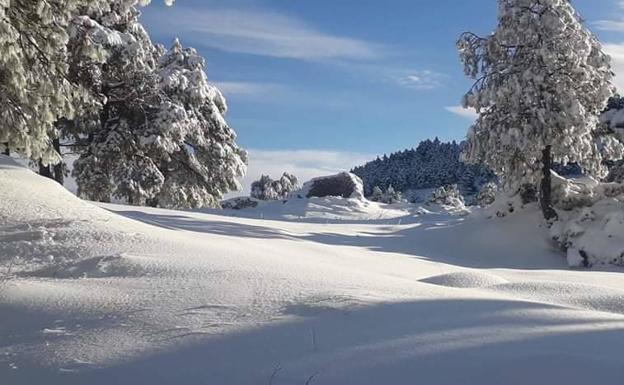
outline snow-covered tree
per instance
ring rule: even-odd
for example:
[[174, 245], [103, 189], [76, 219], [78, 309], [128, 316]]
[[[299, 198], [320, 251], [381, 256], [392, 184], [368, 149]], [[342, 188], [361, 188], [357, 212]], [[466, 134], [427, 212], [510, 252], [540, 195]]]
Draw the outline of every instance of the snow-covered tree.
[[484, 207], [492, 204], [495, 200], [498, 187], [495, 183], [489, 182], [482, 186], [475, 198], [475, 203], [480, 206]]
[[481, 185], [494, 179], [493, 173], [486, 167], [478, 165], [468, 165], [459, 160], [463, 145], [454, 142], [444, 143], [437, 139], [422, 141], [416, 148], [397, 152], [386, 156], [380, 157], [359, 167], [354, 168], [352, 172], [359, 176], [363, 180], [366, 195], [371, 197], [375, 186], [379, 187], [382, 192], [391, 185], [398, 192], [439, 187], [450, 184], [459, 184], [462, 192], [468, 195], [475, 194]]
[[260, 179], [256, 181], [252, 182], [250, 196], [253, 198], [261, 200], [275, 200], [279, 199], [278, 194], [275, 190], [273, 186], [273, 180], [267, 175], [262, 175]]
[[456, 184], [452, 184], [454, 185], [449, 185], [440, 187], [433, 190], [427, 201], [428, 204], [435, 204], [446, 207], [460, 208], [464, 208], [464, 200]]
[[157, 197], [159, 205], [166, 207], [217, 207], [224, 194], [241, 188], [238, 178], [245, 174], [247, 165], [247, 152], [235, 144], [236, 134], [224, 119], [227, 109], [225, 98], [217, 88], [209, 84], [205, 71], [205, 60], [192, 48], [183, 48], [177, 38], [169, 50], [160, 58], [158, 66], [158, 76], [161, 90], [165, 97], [165, 101], [151, 128], [150, 136], [146, 140], [151, 148], [160, 153], [159, 166], [165, 178], [164, 184]]
[[391, 184], [387, 189], [382, 198], [384, 203], [391, 204], [398, 202], [401, 200], [401, 193], [395, 190]]
[[273, 180], [270, 176], [262, 175], [260, 179], [252, 183], [250, 197], [261, 200], [273, 200], [286, 199], [293, 192], [300, 188], [297, 178], [293, 175], [285, 172], [279, 180]]
[[227, 109], [225, 101], [219, 90], [209, 84], [204, 71], [204, 61], [193, 48], [183, 49], [177, 39], [169, 51], [153, 45], [147, 33], [138, 21], [138, 12], [132, 2], [112, 2], [109, 9], [87, 9], [85, 15], [77, 18], [72, 48], [83, 58], [72, 67], [77, 78], [90, 84], [93, 94], [101, 96], [102, 103], [96, 114], [88, 111], [78, 117], [81, 130], [69, 133], [78, 143], [87, 145], [73, 168], [80, 195], [91, 199], [108, 201], [112, 195], [131, 204], [181, 208], [216, 206], [226, 192], [240, 188], [237, 178], [244, 175], [248, 155], [235, 144], [236, 135], [223, 118]]
[[153, 151], [145, 144], [163, 102], [155, 72], [158, 58], [161, 53], [152, 43], [147, 33], [138, 21], [139, 14], [133, 2], [113, 1], [106, 7], [85, 7], [82, 15], [75, 18], [71, 48], [80, 59], [72, 63], [72, 75], [82, 82], [90, 84], [92, 94], [100, 96], [101, 104], [93, 111], [86, 111], [77, 117], [74, 125], [81, 128], [75, 132], [67, 132], [83, 145], [79, 159], [75, 162], [73, 173], [77, 183], [79, 195], [93, 200], [108, 201], [113, 195], [132, 204], [143, 205], [154, 199], [164, 183], [164, 177], [158, 167]]
[[377, 185], [373, 188], [371, 196], [371, 200], [375, 202], [381, 202], [383, 199], [383, 193], [382, 189], [378, 186]]
[[[78, 58], [70, 48], [72, 35], [77, 17], [84, 14], [84, 10], [108, 9], [114, 4], [126, 7], [134, 5], [137, 1], [129, 0], [57, 0], [29, 1], [0, 1], [0, 106], [0, 122], [0, 150], [6, 154], [13, 151], [35, 161], [39, 161], [42, 166], [60, 161], [59, 143], [52, 144], [61, 134], [62, 127], [56, 125], [60, 118], [72, 119], [93, 96], [88, 87], [81, 87], [71, 72], [71, 61]], [[142, 0], [145, 6], [150, 1]], [[170, 6], [172, 1], [166, 0]]]
[[592, 135], [597, 126], [597, 117], [614, 91], [611, 81], [613, 77], [609, 58], [602, 50], [599, 42], [583, 25], [569, 0], [499, 0], [498, 24], [494, 33], [486, 38], [465, 32], [457, 43], [466, 74], [477, 81], [464, 98], [464, 106], [474, 108], [480, 115], [468, 134], [467, 161], [484, 162], [500, 175], [506, 189], [516, 189], [524, 183], [540, 184], [542, 208], [546, 219], [554, 219], [557, 215], [551, 205], [550, 192], [550, 168], [553, 160], [566, 164], [572, 161], [582, 166], [587, 173], [602, 177], [605, 173], [599, 150]]
[[286, 197], [293, 192], [299, 189], [300, 187], [298, 179], [295, 175], [284, 172], [279, 181], [281, 189], [282, 195]]
[[5, 152], [14, 151], [33, 160], [41, 159], [45, 164], [58, 161], [59, 157], [51, 146], [51, 139], [56, 129], [54, 124], [60, 116], [72, 116], [74, 112], [74, 100], [82, 97], [85, 92], [67, 79], [68, 67], [67, 53], [68, 29], [78, 7], [87, 3], [87, 0], [50, 0], [46, 1], [0, 1], [0, 107], [0, 149]]

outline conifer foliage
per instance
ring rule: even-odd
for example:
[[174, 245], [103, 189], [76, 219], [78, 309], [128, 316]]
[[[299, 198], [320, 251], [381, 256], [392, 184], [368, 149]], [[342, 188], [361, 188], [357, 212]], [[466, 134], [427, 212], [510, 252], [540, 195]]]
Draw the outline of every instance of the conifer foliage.
[[251, 197], [260, 200], [273, 200], [286, 199], [293, 192], [300, 188], [298, 180], [294, 175], [285, 172], [279, 180], [273, 180], [269, 175], [262, 175], [260, 179], [252, 183], [251, 188]]
[[97, 201], [110, 201], [113, 197], [131, 204], [182, 208], [216, 206], [226, 192], [241, 188], [237, 179], [246, 172], [247, 153], [235, 144], [236, 135], [223, 118], [227, 110], [225, 99], [217, 89], [209, 84], [204, 69], [204, 59], [192, 48], [185, 48], [176, 40], [169, 51], [154, 45], [140, 22], [137, 4], [148, 5], [146, 0], [0, 1], [0, 106], [0, 149], [3, 153], [14, 152], [39, 163], [41, 173], [63, 182], [64, 165], [56, 166], [53, 173], [48, 165], [61, 162], [61, 146], [69, 147], [80, 155], [73, 169], [80, 196]]
[[77, 9], [88, 2], [84, 0], [10, 1], [3, 0], [0, 4], [0, 107], [0, 150], [19, 153], [28, 158], [35, 160], [43, 159], [44, 163], [56, 162], [60, 158], [51, 147], [51, 138], [56, 130], [54, 124], [59, 116], [72, 116], [74, 112], [74, 101], [81, 98], [82, 91], [67, 79], [68, 65], [67, 45], [69, 38], [68, 29]]
[[183, 48], [179, 41], [175, 40], [170, 50], [161, 57], [158, 66], [158, 75], [160, 88], [165, 100], [157, 116], [154, 131], [148, 141], [163, 155], [159, 163], [165, 179], [164, 184], [157, 198], [160, 205], [167, 207], [194, 207], [209, 206], [216, 207], [224, 194], [232, 190], [240, 190], [240, 185], [237, 178], [243, 176], [246, 170], [247, 153], [235, 144], [236, 135], [224, 119], [227, 109], [225, 98], [217, 88], [209, 84], [204, 69], [205, 61], [193, 48]]
[[[494, 179], [493, 173], [485, 167], [476, 165], [468, 165], [459, 160], [463, 146], [454, 142], [444, 143], [437, 139], [423, 141], [416, 148], [402, 151], [378, 158], [362, 166], [354, 168], [352, 172], [360, 177], [364, 183], [364, 189], [366, 196], [378, 197], [380, 201], [384, 191], [391, 187], [398, 192], [439, 187], [452, 184], [458, 184], [462, 192], [467, 195], [473, 195], [477, 193], [481, 185]], [[379, 187], [379, 191], [375, 191], [375, 187]]]

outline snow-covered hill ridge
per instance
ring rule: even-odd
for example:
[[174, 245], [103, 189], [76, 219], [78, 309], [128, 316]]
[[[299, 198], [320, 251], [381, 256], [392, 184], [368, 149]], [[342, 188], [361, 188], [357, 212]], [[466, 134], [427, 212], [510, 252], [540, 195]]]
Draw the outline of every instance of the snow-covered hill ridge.
[[0, 384], [306, 384], [412, 384], [418, 382], [434, 384], [476, 383], [481, 384], [620, 384], [624, 378], [624, 332], [624, 282], [620, 271], [578, 271], [566, 269], [564, 259], [548, 242], [534, 212], [526, 211], [507, 218], [488, 220], [476, 214], [465, 217], [405, 208], [387, 211], [386, 205], [361, 206], [340, 218], [327, 217], [331, 206], [344, 210], [352, 203], [327, 200], [300, 206], [301, 218], [270, 210], [262, 217], [239, 218], [211, 212], [174, 211], [114, 205], [96, 205], [78, 200], [58, 186], [0, 156], [0, 360]]

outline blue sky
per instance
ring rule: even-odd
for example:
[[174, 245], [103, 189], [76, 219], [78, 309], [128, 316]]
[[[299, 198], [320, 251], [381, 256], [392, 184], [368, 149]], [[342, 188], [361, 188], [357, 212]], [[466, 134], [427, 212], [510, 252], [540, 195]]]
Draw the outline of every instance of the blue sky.
[[[471, 120], [469, 114], [457, 107], [463, 93], [472, 84], [464, 77], [454, 44], [459, 34], [467, 30], [486, 35], [496, 24], [496, 0], [388, 0], [384, 2], [368, 0], [322, 0], [310, 1], [278, 0], [178, 0], [171, 9], [156, 1], [144, 9], [142, 19], [153, 40], [168, 45], [174, 37], [179, 37], [185, 46], [194, 46], [206, 59], [209, 80], [219, 86], [225, 94], [230, 108], [227, 119], [239, 135], [238, 142], [252, 153], [250, 179], [262, 172], [275, 173], [282, 169], [310, 176], [328, 171], [350, 167], [372, 156], [415, 146], [420, 140], [437, 136], [444, 140], [462, 140]], [[616, 59], [615, 70], [624, 73], [624, 33], [624, 2], [617, 0], [575, 0], [574, 4]]]

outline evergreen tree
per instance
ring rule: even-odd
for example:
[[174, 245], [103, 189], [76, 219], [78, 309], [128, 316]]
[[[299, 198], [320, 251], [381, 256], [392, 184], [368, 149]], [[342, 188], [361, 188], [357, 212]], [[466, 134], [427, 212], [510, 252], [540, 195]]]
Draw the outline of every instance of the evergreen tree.
[[206, 61], [192, 48], [183, 48], [177, 38], [169, 51], [159, 59], [158, 74], [161, 90], [166, 97], [166, 101], [152, 126], [153, 132], [150, 137], [151, 145], [160, 153], [159, 166], [163, 173], [165, 180], [158, 197], [159, 204], [165, 207], [217, 207], [224, 194], [233, 190], [240, 190], [240, 184], [237, 179], [246, 173], [247, 153], [235, 144], [236, 134], [228, 125], [224, 118], [227, 108], [225, 99], [217, 88], [209, 84], [204, 69]]
[[100, 95], [101, 104], [92, 111], [87, 110], [77, 118], [72, 127], [81, 127], [79, 131], [65, 133], [75, 137], [81, 146], [81, 155], [74, 165], [73, 174], [77, 182], [79, 195], [92, 200], [109, 201], [112, 195], [131, 204], [144, 205], [156, 197], [164, 182], [164, 176], [159, 169], [152, 148], [148, 145], [153, 124], [161, 110], [163, 100], [155, 71], [158, 57], [161, 53], [152, 43], [147, 33], [138, 21], [139, 14], [132, 2], [110, 2], [108, 7], [86, 7], [83, 15], [77, 18], [72, 48], [82, 58], [73, 63], [72, 74], [82, 81], [91, 84], [91, 94]]
[[375, 186], [372, 191], [371, 200], [375, 202], [381, 202], [383, 199], [383, 192], [379, 186]]
[[352, 172], [359, 176], [363, 180], [366, 195], [371, 196], [376, 186], [383, 190], [391, 185], [396, 192], [439, 187], [450, 184], [459, 184], [463, 193], [468, 195], [475, 194], [479, 186], [494, 179], [492, 172], [485, 167], [476, 165], [467, 165], [461, 162], [460, 157], [463, 146], [454, 142], [444, 143], [437, 139], [431, 140], [426, 140], [420, 143], [417, 148], [398, 152], [374, 160], [362, 166], [354, 168]]
[[395, 191], [395, 190], [391, 184], [387, 189], [383, 197], [383, 199], [384, 203], [391, 204], [395, 203], [400, 201], [401, 197], [401, 196], [400, 192]]
[[[72, 51], [71, 44], [76, 25], [80, 25], [79, 15], [83, 15], [86, 10], [109, 9], [115, 4], [121, 6], [132, 6], [137, 2], [130, 0], [48, 0], [44, 1], [0, 1], [0, 103], [3, 107], [0, 111], [0, 150], [7, 155], [12, 151], [39, 163], [44, 171], [48, 164], [60, 162], [60, 139], [62, 127], [57, 125], [60, 118], [73, 119], [85, 103], [94, 98], [89, 87], [83, 87], [81, 82], [77, 82], [70, 69], [71, 63], [81, 56]], [[142, 0], [143, 5], [150, 2]]]
[[614, 90], [611, 84], [612, 76], [608, 56], [602, 52], [599, 42], [582, 24], [569, 0], [499, 0], [498, 26], [491, 36], [483, 38], [470, 33], [463, 34], [457, 43], [467, 76], [478, 80], [464, 98], [464, 106], [474, 108], [480, 115], [468, 134], [467, 159], [472, 162], [485, 162], [502, 177], [506, 188], [517, 189], [524, 183], [540, 184], [542, 210], [546, 219], [554, 219], [557, 215], [552, 206], [550, 196], [550, 170], [553, 159], [562, 163], [577, 162], [591, 175], [604, 176], [600, 155], [592, 136], [597, 124], [597, 117]]
[[27, 158], [47, 164], [57, 162], [60, 156], [52, 149], [51, 141], [56, 129], [54, 124], [59, 116], [72, 116], [74, 112], [74, 101], [85, 96], [85, 91], [68, 80], [68, 60], [67, 47], [69, 26], [78, 8], [89, 2], [85, 0], [50, 0], [46, 1], [0, 1], [0, 106], [0, 149], [5, 153], [16, 152]]
[[244, 175], [248, 155], [235, 144], [236, 135], [223, 118], [227, 110], [225, 100], [219, 91], [208, 83], [204, 70], [204, 61], [193, 48], [183, 49], [177, 39], [168, 53], [153, 44], [138, 20], [138, 12], [132, 4], [121, 2], [107, 9], [97, 9], [80, 18], [81, 23], [75, 34], [74, 49], [86, 57], [76, 63], [74, 72], [78, 78], [91, 84], [93, 94], [101, 95], [102, 104], [94, 109], [97, 113], [87, 110], [72, 124], [83, 128], [76, 132], [68, 130], [66, 136], [73, 136], [81, 155], [74, 165], [74, 173], [81, 196], [95, 200], [108, 201], [113, 196], [136, 205], [149, 205], [174, 208], [217, 207], [224, 193], [241, 188], [236, 178]]
[[261, 200], [273, 200], [286, 199], [293, 192], [299, 189], [298, 179], [293, 175], [285, 172], [279, 180], [273, 180], [270, 176], [262, 175], [260, 179], [252, 183], [250, 197]]
[[278, 195], [273, 186], [273, 180], [267, 175], [262, 175], [260, 179], [257, 181], [252, 182], [250, 196], [253, 198], [261, 200], [274, 200], [278, 199]]

